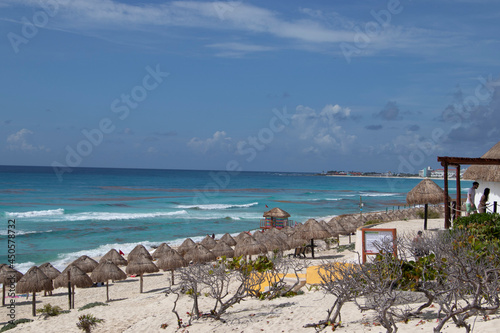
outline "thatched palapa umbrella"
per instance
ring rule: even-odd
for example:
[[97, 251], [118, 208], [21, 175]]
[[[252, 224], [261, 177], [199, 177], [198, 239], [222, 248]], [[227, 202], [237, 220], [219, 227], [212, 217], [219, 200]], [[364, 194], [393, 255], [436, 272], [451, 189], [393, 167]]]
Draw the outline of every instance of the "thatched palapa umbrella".
[[191, 248], [192, 248], [196, 246], [196, 243], [190, 238], [188, 238], [183, 241], [183, 243], [178, 247], [177, 251], [181, 256], [185, 253]]
[[189, 264], [187, 262], [176, 250], [172, 249], [168, 252], [164, 252], [158, 260], [156, 264], [158, 268], [164, 271], [170, 270], [172, 279], [172, 286], [174, 283], [174, 270], [178, 268], [185, 267]]
[[235, 246], [239, 243], [247, 240], [251, 238], [253, 238], [253, 236], [248, 233], [243, 231], [234, 238], [237, 244]]
[[252, 237], [250, 237], [245, 240], [237, 243], [234, 250], [235, 254], [234, 254], [236, 257], [249, 255], [249, 256], [257, 254], [266, 253], [267, 249], [265, 245], [259, 242]]
[[425, 204], [424, 223], [424, 230], [427, 230], [427, 218], [428, 204], [435, 204], [443, 202], [443, 198], [444, 190], [439, 187], [435, 182], [429, 179], [424, 179], [411, 190], [407, 195], [406, 199], [407, 203], [411, 205], [418, 204]]
[[216, 242], [211, 236], [207, 235], [200, 243], [202, 245], [206, 248], [210, 250], [214, 248], [215, 247], [217, 243]]
[[108, 260], [111, 260], [115, 265], [120, 266], [126, 266], [128, 262], [117, 250], [113, 248], [114, 249], [109, 250], [99, 261], [99, 263], [104, 262]]
[[126, 273], [129, 274], [140, 275], [140, 293], [144, 292], [143, 291], [143, 274], [148, 273], [153, 273], [159, 271], [158, 267], [149, 259], [142, 255], [134, 257], [131, 261], [130, 259], [128, 265], [126, 268]]
[[[484, 181], [487, 182], [500, 182], [500, 165], [472, 165], [464, 172], [463, 179]], [[500, 159], [500, 141], [480, 158], [485, 158]]]
[[304, 225], [302, 225], [295, 235], [297, 237], [304, 240], [309, 240], [310, 238], [311, 244], [312, 258], [314, 258], [314, 239], [322, 239], [331, 237], [330, 233], [317, 221], [314, 219], [308, 219]]
[[[39, 266], [39, 267], [49, 279], [53, 280], [58, 276], [59, 276], [61, 272], [58, 270], [48, 262]], [[49, 295], [52, 295], [52, 291], [49, 291]], [[45, 294], [46, 296], [46, 292], [45, 290]]]
[[2, 283], [2, 290], [3, 294], [2, 301], [2, 306], [6, 305], [5, 304], [5, 295], [6, 285], [7, 287], [8, 285], [11, 290], [14, 286], [14, 284], [18, 282], [23, 276], [23, 274], [16, 270], [10, 267], [9, 265], [3, 264], [3, 265], [0, 269], [0, 283]]
[[153, 260], [154, 259], [158, 259], [162, 257], [162, 256], [171, 252], [172, 250], [172, 248], [165, 243], [163, 243], [157, 248], [156, 248], [152, 255]]
[[282, 218], [286, 218], [290, 217], [290, 214], [283, 210], [277, 207], [275, 207], [270, 210], [265, 212], [263, 215], [263, 217]]
[[124, 280], [127, 278], [126, 274], [115, 264], [110, 259], [105, 261], [101, 261], [91, 274], [90, 279], [95, 283], [102, 282], [106, 282], [106, 294], [107, 300], [109, 303], [109, 280], [117, 281]]
[[143, 256], [150, 260], [153, 260], [153, 258], [149, 252], [142, 244], [139, 244], [128, 254], [127, 259], [129, 262], [136, 258], [137, 257]]
[[216, 256], [209, 250], [202, 245], [198, 244], [194, 247], [189, 249], [183, 256], [184, 258], [187, 262], [202, 263], [216, 260]]
[[85, 255], [83, 255], [71, 263], [76, 266], [82, 270], [83, 272], [88, 273], [92, 272], [98, 264], [98, 262], [91, 258]]
[[88, 275], [76, 265], [70, 263], [63, 271], [60, 275], [53, 280], [54, 288], [65, 287], [67, 286], [70, 291], [70, 309], [73, 308], [74, 310], [74, 303], [75, 287], [81, 288], [85, 288], [89, 287], [93, 285], [92, 281]]
[[224, 241], [227, 245], [231, 246], [235, 246], [236, 245], [236, 241], [234, 239], [229, 233], [225, 233], [221, 238], [220, 240]]
[[36, 317], [36, 293], [46, 289], [48, 291], [53, 290], [52, 282], [37, 266], [32, 266], [17, 283], [16, 288], [16, 293], [32, 293], [32, 315]]
[[226, 243], [222, 239], [217, 242], [217, 243], [215, 247], [211, 250], [212, 253], [218, 257], [220, 257], [224, 256], [230, 258], [234, 257], [234, 250]]

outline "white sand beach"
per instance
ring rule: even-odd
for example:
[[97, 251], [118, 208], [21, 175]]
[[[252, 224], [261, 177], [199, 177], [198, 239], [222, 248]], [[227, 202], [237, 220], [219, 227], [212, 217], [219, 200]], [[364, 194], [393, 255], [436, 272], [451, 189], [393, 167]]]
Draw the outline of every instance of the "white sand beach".
[[[248, 298], [229, 309], [223, 317], [225, 322], [208, 319], [194, 320], [191, 326], [178, 329], [176, 316], [172, 311], [175, 295], [166, 295], [165, 291], [170, 285], [170, 272], [144, 275], [144, 293], [139, 294], [139, 278], [131, 278], [110, 284], [110, 301], [107, 306], [101, 306], [81, 311], [77, 309], [91, 302], [106, 302], [106, 287], [96, 287], [76, 290], [75, 309], [68, 313], [46, 319], [31, 316], [31, 298], [16, 298], [16, 319], [25, 318], [35, 319], [33, 322], [20, 325], [8, 332], [81, 332], [76, 325], [81, 314], [90, 314], [105, 320], [92, 331], [94, 332], [315, 332], [315, 328], [305, 328], [304, 325], [318, 322], [326, 318], [326, 312], [334, 301], [334, 297], [308, 285], [302, 287], [303, 294], [288, 298], [282, 297], [270, 301]], [[337, 332], [385, 332], [384, 328], [375, 323], [371, 312], [361, 313], [353, 303], [348, 303], [342, 309], [342, 326], [337, 328]], [[436, 325], [437, 311], [435, 306], [424, 311], [422, 318], [413, 319], [406, 323], [398, 323], [399, 332], [432, 332]], [[355, 253], [348, 251], [337, 253], [336, 249], [316, 251], [316, 259], [306, 259], [310, 265], [319, 265], [326, 260], [351, 261]], [[489, 316], [486, 321], [481, 315], [469, 319], [475, 332], [498, 332], [498, 328], [500, 316], [496, 313]], [[55, 289], [52, 296], [37, 295], [37, 308], [40, 309], [45, 304], [57, 305], [64, 309], [68, 309], [68, 299], [65, 288]], [[406, 233], [414, 233], [422, 228], [423, 220], [411, 220], [385, 223], [377, 226], [383, 228], [396, 228], [399, 235]], [[188, 295], [182, 294], [177, 303], [177, 310], [184, 322], [188, 321], [187, 312], [191, 311], [192, 302]], [[428, 222], [429, 232], [443, 228], [443, 219], [435, 219]], [[201, 296], [200, 308], [208, 310], [213, 306], [213, 299]], [[457, 328], [451, 320], [444, 328], [442, 332], [464, 332], [464, 328]], [[4, 306], [0, 311], [1, 322], [5, 324], [8, 320], [7, 313], [8, 309]], [[341, 236], [341, 244], [347, 244], [349, 237]], [[161, 328], [161, 324], [166, 324], [166, 328]], [[332, 330], [326, 327], [325, 331]]]

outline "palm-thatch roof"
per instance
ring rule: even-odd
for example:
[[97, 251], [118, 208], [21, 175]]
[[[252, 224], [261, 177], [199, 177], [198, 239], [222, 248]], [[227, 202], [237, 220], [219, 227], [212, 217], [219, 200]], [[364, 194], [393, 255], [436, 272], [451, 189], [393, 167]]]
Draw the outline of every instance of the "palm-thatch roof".
[[424, 179], [411, 190], [407, 195], [406, 199], [407, 203], [411, 205], [416, 204], [436, 204], [444, 202], [444, 190], [439, 187], [435, 182], [429, 179]]
[[243, 231], [234, 238], [237, 244], [246, 240], [247, 240], [254, 237], [248, 233]]
[[128, 262], [127, 261], [117, 250], [113, 248], [114, 249], [109, 250], [99, 261], [99, 263], [104, 262], [108, 260], [111, 260], [115, 265], [120, 266], [126, 266]]
[[143, 291], [143, 274], [148, 273], [153, 273], [159, 271], [158, 267], [149, 259], [143, 255], [139, 255], [132, 257], [132, 260], [129, 260], [128, 266], [126, 268], [126, 274], [132, 274], [139, 275], [140, 279], [140, 293], [144, 292]]
[[128, 254], [127, 259], [129, 262], [133, 260], [137, 257], [143, 256], [150, 260], [153, 260], [153, 258], [149, 252], [142, 244], [139, 244]]
[[183, 243], [177, 248], [177, 252], [182, 256], [185, 253], [191, 248], [196, 246], [196, 243], [190, 238], [188, 238], [183, 241]]
[[207, 235], [206, 236], [200, 243], [202, 245], [206, 248], [210, 250], [214, 248], [215, 247], [217, 243], [216, 242], [211, 236]]
[[5, 264], [2, 264], [1, 268], [0, 269], [0, 283], [2, 283], [2, 289], [3, 293], [2, 302], [2, 306], [5, 305], [5, 296], [6, 286], [9, 285], [9, 286], [18, 281], [23, 277], [23, 274], [16, 270]]
[[70, 274], [70, 279], [71, 285], [80, 288], [84, 288], [89, 287], [93, 285], [92, 281], [88, 275], [82, 270], [77, 266], [72, 263], [64, 269], [59, 276], [54, 279], [54, 288], [65, 287], [68, 285], [68, 270]]
[[229, 233], [225, 233], [221, 238], [220, 240], [224, 241], [227, 245], [231, 246], [235, 246], [236, 245], [236, 241], [235, 240]]
[[201, 244], [197, 244], [196, 246], [191, 248], [186, 252], [185, 252], [183, 256], [185, 260], [189, 262], [202, 263], [216, 260], [216, 256], [209, 250]]
[[152, 255], [153, 260], [154, 259], [158, 259], [165, 255], [166, 254], [170, 253], [172, 250], [172, 249], [168, 244], [164, 243], [163, 243], [157, 248], [156, 248]]
[[156, 263], [156, 264], [158, 268], [164, 270], [162, 271], [173, 270], [179, 268], [184, 267], [188, 265], [187, 261], [176, 251], [172, 249], [168, 252], [164, 252], [161, 257], [160, 257]]
[[250, 237], [238, 243], [237, 243], [234, 250], [236, 258], [237, 257], [244, 255], [253, 255], [257, 254], [266, 253], [267, 249], [265, 245], [259, 242], [252, 237]]
[[39, 267], [49, 279], [53, 280], [54, 279], [58, 276], [59, 276], [61, 272], [54, 267], [53, 265], [48, 262], [39, 266]]
[[91, 258], [85, 255], [83, 255], [71, 263], [76, 266], [82, 270], [83, 272], [88, 273], [92, 272], [98, 264], [98, 262]]
[[279, 250], [283, 251], [288, 250], [291, 248], [289, 244], [280, 238], [279, 237], [275, 237], [269, 233], [268, 232], [264, 233], [264, 232], [257, 231], [254, 235], [254, 238], [261, 243], [264, 244], [269, 251]]
[[212, 249], [211, 250], [212, 253], [218, 257], [224, 256], [230, 258], [234, 257], [234, 251], [226, 242], [221, 239], [217, 242], [216, 246]]
[[290, 214], [283, 210], [277, 207], [265, 212], [263, 215], [265, 217], [283, 218], [287, 218], [290, 217]]
[[42, 290], [49, 291], [54, 289], [51, 281], [42, 271], [42, 270], [35, 266], [33, 266], [27, 271], [21, 279], [17, 282], [16, 287], [16, 293], [32, 293], [32, 315], [36, 317], [36, 292], [41, 292]]
[[[475, 180], [479, 180], [493, 182], [500, 182], [500, 165], [471, 165], [465, 172], [462, 179]], [[500, 159], [500, 141], [481, 157], [484, 158], [491, 158]]]
[[304, 240], [317, 239], [322, 239], [331, 237], [331, 235], [319, 222], [314, 219], [309, 219], [303, 225], [299, 227], [298, 231], [293, 235]]
[[90, 277], [92, 281], [96, 283], [99, 282], [106, 282], [106, 293], [107, 301], [109, 301], [109, 280], [117, 281], [126, 279], [127, 275], [115, 264], [110, 259], [105, 261], [100, 261], [99, 265], [95, 268]]
[[174, 270], [178, 268], [185, 267], [189, 264], [187, 262], [176, 250], [172, 249], [168, 252], [163, 252], [156, 264], [158, 268], [164, 271], [171, 270], [171, 284], [174, 285]]

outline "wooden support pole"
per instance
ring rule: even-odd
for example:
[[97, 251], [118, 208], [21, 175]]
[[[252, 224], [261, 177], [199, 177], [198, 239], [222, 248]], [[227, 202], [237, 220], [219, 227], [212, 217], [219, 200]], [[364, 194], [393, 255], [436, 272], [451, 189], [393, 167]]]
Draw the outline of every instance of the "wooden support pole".
[[445, 208], [444, 206], [445, 211], [445, 215], [444, 228], [448, 230], [451, 226], [450, 219], [450, 210], [448, 198], [449, 194], [447, 193], [449, 192], [448, 185], [448, 164], [446, 161], [444, 164], [444, 196], [445, 196], [444, 200]]

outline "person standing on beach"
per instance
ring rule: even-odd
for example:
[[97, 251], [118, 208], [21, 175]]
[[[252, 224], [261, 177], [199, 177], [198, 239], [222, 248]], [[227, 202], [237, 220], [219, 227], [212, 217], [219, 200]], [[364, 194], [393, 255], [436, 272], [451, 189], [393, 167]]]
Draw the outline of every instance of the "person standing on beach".
[[489, 188], [485, 188], [485, 189], [479, 203], [478, 210], [479, 213], [486, 213], [486, 210], [488, 198], [490, 191], [490, 189]]
[[473, 213], [477, 212], [477, 209], [474, 202], [475, 194], [475, 190], [478, 188], [479, 184], [478, 182], [474, 182], [472, 187], [468, 190], [466, 205], [466, 216], [470, 216], [471, 213]]

